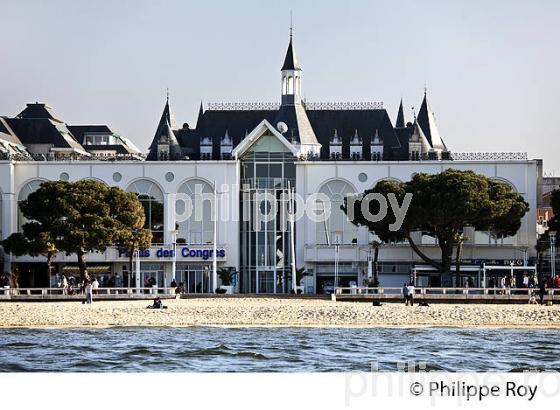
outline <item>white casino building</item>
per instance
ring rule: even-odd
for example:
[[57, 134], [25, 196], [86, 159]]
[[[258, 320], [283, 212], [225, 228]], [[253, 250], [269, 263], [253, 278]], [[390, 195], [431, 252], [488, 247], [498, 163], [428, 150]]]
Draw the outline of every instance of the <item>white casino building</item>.
[[[198, 185], [204, 193], [212, 194], [216, 186], [219, 213], [228, 208], [230, 216], [217, 222], [217, 264], [234, 272], [236, 292], [280, 293], [289, 291], [291, 266], [290, 233], [274, 222], [264, 223], [259, 233], [239, 216], [252, 210], [259, 193], [271, 193], [277, 197], [291, 186], [304, 199], [315, 193], [325, 193], [332, 200], [332, 213], [327, 223], [316, 223], [305, 217], [295, 223], [295, 261], [297, 268], [304, 267], [312, 274], [304, 279], [305, 293], [320, 293], [332, 289], [336, 264], [340, 285], [362, 284], [367, 275], [373, 235], [350, 224], [339, 207], [345, 194], [365, 191], [383, 179], [407, 180], [416, 172], [438, 173], [448, 168], [474, 171], [508, 183], [525, 198], [531, 207], [515, 237], [495, 238], [485, 232], [475, 232], [465, 227], [469, 240], [464, 247], [464, 279], [470, 277], [479, 285], [481, 266], [530, 264], [535, 255], [536, 233], [536, 210], [538, 205], [542, 165], [541, 160], [528, 160], [523, 155], [501, 154], [469, 155], [450, 152], [439, 133], [427, 97], [412, 122], [405, 123], [402, 101], [394, 126], [382, 103], [308, 103], [301, 98], [302, 71], [290, 41], [281, 72], [281, 102], [246, 104], [226, 103], [201, 106], [196, 125], [175, 127], [168, 100], [148, 154], [143, 156], [132, 142], [103, 125], [69, 125], [60, 120], [46, 104], [31, 104], [15, 117], [0, 117], [0, 215], [2, 239], [17, 231], [23, 222], [17, 205], [43, 181], [93, 179], [137, 193], [146, 208], [147, 225], [154, 233], [154, 244], [140, 255], [140, 283], [153, 276], [159, 286], [168, 286], [173, 278], [185, 283], [187, 292], [211, 292], [220, 283], [213, 283], [211, 252], [214, 238], [213, 207], [204, 205], [201, 220], [175, 221], [175, 195], [179, 193], [193, 196]], [[444, 285], [440, 275], [426, 267], [406, 243], [382, 245], [379, 253], [381, 286], [400, 286], [415, 271], [418, 285]], [[128, 272], [128, 256], [116, 248], [105, 252], [87, 255], [88, 269], [104, 282], [119, 287], [137, 284], [135, 272]], [[19, 269], [21, 287], [48, 286], [44, 258], [6, 256], [0, 251], [4, 271]], [[77, 272], [76, 256], [60, 254], [55, 259], [56, 272], [71, 275]], [[425, 253], [436, 258], [440, 251], [433, 239], [418, 232], [416, 238]]]

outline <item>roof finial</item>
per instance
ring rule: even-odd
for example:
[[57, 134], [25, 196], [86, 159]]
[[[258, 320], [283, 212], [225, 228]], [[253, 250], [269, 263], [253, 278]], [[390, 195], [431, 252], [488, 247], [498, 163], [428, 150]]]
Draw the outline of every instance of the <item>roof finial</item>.
[[290, 26], [289, 30], [290, 34], [290, 40], [292, 39], [293, 31], [293, 14], [291, 9], [290, 12]]
[[167, 86], [166, 91], [166, 99], [168, 103], [169, 100], [169, 89]]
[[426, 97], [427, 93], [427, 83], [425, 80], [424, 85], [424, 97]]

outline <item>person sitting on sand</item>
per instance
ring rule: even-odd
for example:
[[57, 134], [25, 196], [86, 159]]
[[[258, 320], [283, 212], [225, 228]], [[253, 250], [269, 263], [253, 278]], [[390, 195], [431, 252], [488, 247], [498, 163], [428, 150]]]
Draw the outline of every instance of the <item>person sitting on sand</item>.
[[157, 309], [167, 309], [167, 306], [163, 305], [163, 304], [160, 297], [158, 295], [154, 300], [152, 305], [150, 305], [146, 308]]
[[530, 294], [529, 302], [527, 303], [532, 304], [538, 304], [537, 300], [536, 299], [536, 295], [534, 291], [533, 290]]

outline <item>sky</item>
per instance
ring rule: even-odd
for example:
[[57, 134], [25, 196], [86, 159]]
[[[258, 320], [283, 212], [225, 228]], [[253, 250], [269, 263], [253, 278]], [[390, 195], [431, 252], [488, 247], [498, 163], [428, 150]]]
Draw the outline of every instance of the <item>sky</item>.
[[441, 134], [452, 152], [527, 152], [530, 158], [542, 158], [546, 173], [560, 175], [560, 128], [556, 123], [560, 118], [560, 23], [560, 0], [522, 1], [511, 0], [371, 1], [255, 1], [170, 1], [0, 0], [0, 115], [15, 116], [30, 102], [47, 102], [67, 124], [107, 124], [146, 150], [155, 132], [169, 87], [171, 107], [178, 126], [186, 122], [194, 126], [200, 102], [275, 102], [280, 100], [280, 70], [289, 39], [290, 9], [293, 13], [294, 45], [303, 70], [302, 89], [307, 101], [382, 101], [394, 123], [400, 98], [403, 99], [407, 121], [412, 119], [412, 107], [419, 110], [425, 87]]

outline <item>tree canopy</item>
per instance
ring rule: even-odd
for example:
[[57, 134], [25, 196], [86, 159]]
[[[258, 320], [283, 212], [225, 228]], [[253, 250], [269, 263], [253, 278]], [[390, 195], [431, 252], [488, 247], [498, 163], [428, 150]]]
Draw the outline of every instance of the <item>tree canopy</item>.
[[[522, 218], [529, 209], [528, 203], [507, 184], [470, 171], [449, 169], [440, 173], [431, 175], [420, 173], [415, 174], [410, 181], [404, 183], [385, 180], [378, 182], [373, 189], [364, 191], [362, 198], [357, 198], [351, 205], [353, 209], [353, 218], [351, 222], [359, 226], [365, 226], [385, 243], [407, 240], [412, 248], [423, 260], [443, 273], [450, 272], [454, 247], [461, 245], [464, 239], [463, 234], [464, 227], [470, 226], [480, 231], [489, 231], [498, 236], [512, 236], [520, 229]], [[397, 219], [389, 213], [381, 221], [370, 221], [362, 212], [362, 200], [368, 193], [379, 193], [386, 197], [393, 193], [399, 204], [403, 203], [406, 194], [412, 194], [412, 199], [401, 228], [393, 232], [390, 227]], [[427, 256], [414, 241], [412, 235], [415, 230], [436, 238], [441, 251], [441, 259], [437, 260]], [[373, 216], [379, 212], [380, 206], [379, 201], [370, 201], [369, 211]], [[348, 211], [349, 202], [346, 198], [342, 210], [350, 215]]]
[[132, 255], [136, 249], [150, 246], [151, 232], [143, 227], [145, 223], [144, 209], [136, 194], [126, 192], [117, 187], [109, 187], [103, 183], [92, 180], [81, 180], [76, 182], [52, 181], [42, 183], [39, 189], [29, 195], [27, 199], [20, 203], [20, 208], [27, 221], [20, 232], [13, 234], [2, 243], [6, 251], [18, 255], [28, 254], [32, 256], [45, 255], [50, 268], [52, 258], [60, 251], [77, 256], [81, 277], [88, 278], [85, 255], [90, 252], [105, 251], [108, 246], [113, 245], [126, 249]]
[[149, 247], [152, 241], [152, 233], [150, 229], [145, 229], [145, 209], [139, 200], [137, 194], [130, 192], [126, 192], [119, 188], [113, 187], [109, 189], [107, 198], [110, 208], [111, 216], [114, 221], [114, 227], [112, 243], [118, 248], [126, 250], [129, 260], [129, 272], [132, 272], [132, 262], [135, 250], [144, 249]]
[[52, 268], [52, 260], [59, 251], [59, 241], [60, 229], [64, 220], [65, 212], [64, 205], [69, 183], [64, 181], [45, 182], [37, 191], [30, 193], [27, 198], [19, 203], [19, 208], [26, 221], [21, 228], [21, 232], [14, 233], [1, 243], [6, 252], [19, 256], [26, 254], [33, 256], [45, 256], [47, 260], [47, 271], [50, 277]]

